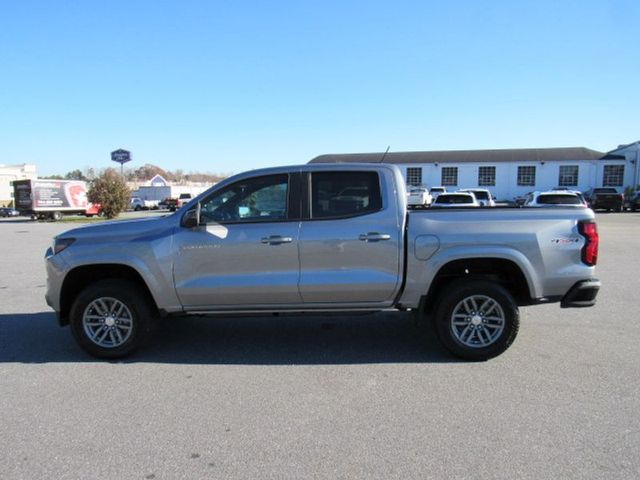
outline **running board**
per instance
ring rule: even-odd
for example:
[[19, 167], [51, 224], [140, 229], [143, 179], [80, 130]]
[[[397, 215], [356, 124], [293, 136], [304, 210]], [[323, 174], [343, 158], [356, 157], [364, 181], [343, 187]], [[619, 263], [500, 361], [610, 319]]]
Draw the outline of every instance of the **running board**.
[[257, 314], [262, 315], [271, 315], [275, 316], [293, 314], [297, 315], [304, 314], [310, 315], [331, 313], [339, 315], [352, 314], [391, 313], [395, 313], [403, 311], [408, 311], [411, 309], [402, 310], [395, 308], [376, 309], [368, 308], [329, 309], [307, 309], [267, 310], [263, 309], [259, 310], [204, 310], [180, 312], [181, 314], [192, 315], [196, 316], [201, 315], [207, 316], [222, 315], [253, 315]]

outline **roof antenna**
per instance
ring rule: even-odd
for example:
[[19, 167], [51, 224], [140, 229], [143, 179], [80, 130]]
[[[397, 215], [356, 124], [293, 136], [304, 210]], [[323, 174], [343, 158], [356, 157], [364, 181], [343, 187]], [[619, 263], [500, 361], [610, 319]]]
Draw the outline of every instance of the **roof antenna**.
[[382, 157], [379, 162], [380, 163], [382, 163], [384, 160], [386, 156], [390, 149], [390, 146], [388, 146]]

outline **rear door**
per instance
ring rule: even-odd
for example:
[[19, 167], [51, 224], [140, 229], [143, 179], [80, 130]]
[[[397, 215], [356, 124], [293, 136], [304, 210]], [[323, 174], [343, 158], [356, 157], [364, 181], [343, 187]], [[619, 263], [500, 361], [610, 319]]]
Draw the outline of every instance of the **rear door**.
[[387, 200], [392, 193], [387, 191], [378, 171], [372, 170], [357, 171], [320, 171], [308, 173], [304, 184], [309, 191], [303, 193], [303, 208], [307, 218], [302, 221], [300, 231], [300, 292], [304, 303], [373, 303], [391, 303], [399, 287], [400, 261], [402, 238], [395, 206]]

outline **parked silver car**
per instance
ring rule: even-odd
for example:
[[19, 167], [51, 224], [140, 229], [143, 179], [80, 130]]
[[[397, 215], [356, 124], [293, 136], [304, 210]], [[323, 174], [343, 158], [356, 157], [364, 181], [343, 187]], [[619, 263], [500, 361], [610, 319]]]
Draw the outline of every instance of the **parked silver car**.
[[[142, 345], [158, 316], [194, 314], [227, 315], [234, 313], [270, 314], [276, 312], [340, 312], [413, 311], [417, 316], [433, 319], [441, 343], [453, 354], [469, 360], [487, 360], [505, 351], [514, 342], [519, 326], [519, 306], [559, 301], [562, 307], [593, 306], [600, 284], [595, 275], [599, 241], [593, 213], [590, 209], [448, 209], [407, 210], [404, 178], [398, 166], [382, 164], [314, 164], [258, 170], [230, 177], [194, 199], [173, 214], [162, 217], [101, 223], [70, 230], [59, 235], [46, 253], [47, 286], [46, 301], [56, 311], [61, 325], [69, 324], [79, 345], [94, 356], [109, 358], [123, 357]], [[453, 198], [466, 200], [461, 205], [474, 201], [471, 193], [455, 193]]]

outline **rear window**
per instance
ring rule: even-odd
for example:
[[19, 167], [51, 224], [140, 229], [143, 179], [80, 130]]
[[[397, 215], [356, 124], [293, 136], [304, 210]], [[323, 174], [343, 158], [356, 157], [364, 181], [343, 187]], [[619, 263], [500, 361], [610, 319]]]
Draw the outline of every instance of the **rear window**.
[[311, 218], [317, 219], [322, 218], [341, 218], [374, 212], [382, 209], [382, 203], [379, 180], [377, 172], [341, 172], [312, 172], [311, 189]]
[[614, 188], [595, 188], [594, 191], [594, 193], [614, 193], [614, 194], [618, 193], [616, 189]]
[[549, 194], [546, 194], [538, 196], [537, 203], [541, 204], [560, 205], [583, 205], [579, 198], [575, 195]]
[[483, 200], [489, 200], [489, 196], [487, 192], [481, 191], [475, 191], [473, 192], [476, 198], [476, 199]]
[[443, 193], [438, 196], [435, 203], [444, 204], [458, 204], [473, 203], [473, 198], [471, 195], [455, 194], [449, 194]]

